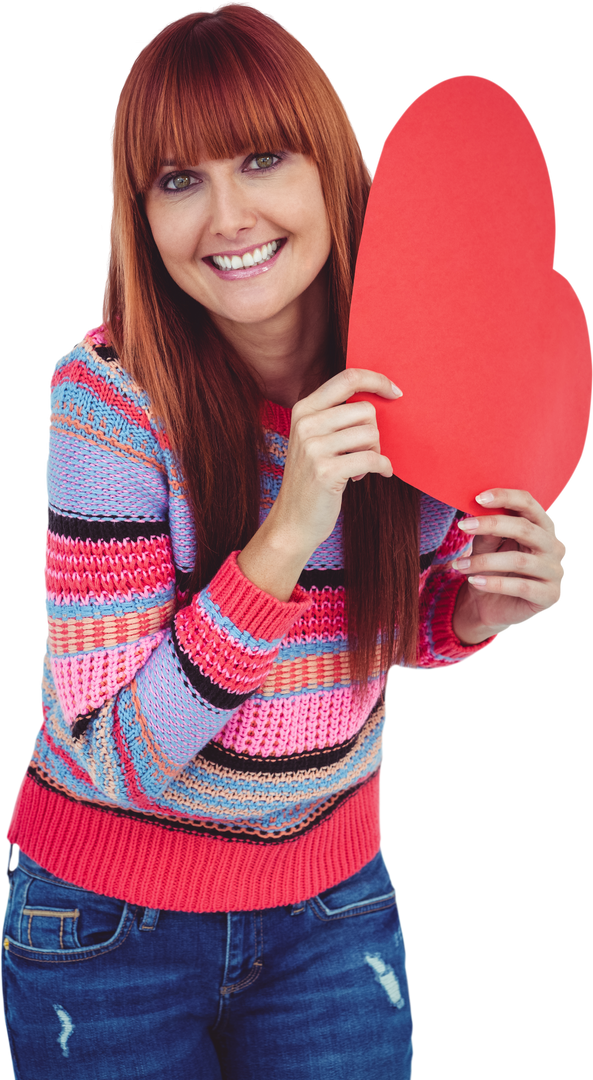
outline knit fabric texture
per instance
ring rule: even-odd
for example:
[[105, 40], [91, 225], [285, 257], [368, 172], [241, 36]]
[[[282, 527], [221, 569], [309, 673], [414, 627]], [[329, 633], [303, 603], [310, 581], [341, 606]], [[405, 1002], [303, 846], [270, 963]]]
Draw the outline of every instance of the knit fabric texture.
[[[161, 426], [152, 417], [148, 398], [121, 366], [100, 327], [58, 363], [52, 385], [47, 564], [48, 649], [43, 682], [44, 720], [10, 826], [9, 838], [50, 871], [79, 886], [149, 907], [191, 911], [242, 910], [294, 903], [314, 895], [360, 869], [379, 849], [378, 781], [387, 672], [381, 672], [360, 701], [354, 696], [349, 677], [341, 514], [330, 537], [313, 553], [287, 603], [265, 593], [243, 575], [232, 551], [208, 585], [189, 601], [179, 590], [195, 561], [195, 533], [182, 475]], [[451, 570], [451, 560], [469, 549], [455, 509], [422, 494], [419, 667], [432, 667], [456, 662], [484, 645], [465, 647], [452, 632], [452, 614], [463, 577]], [[262, 456], [260, 522], [264, 521], [280, 489], [290, 428], [291, 411], [267, 401], [263, 415], [269, 461]]]

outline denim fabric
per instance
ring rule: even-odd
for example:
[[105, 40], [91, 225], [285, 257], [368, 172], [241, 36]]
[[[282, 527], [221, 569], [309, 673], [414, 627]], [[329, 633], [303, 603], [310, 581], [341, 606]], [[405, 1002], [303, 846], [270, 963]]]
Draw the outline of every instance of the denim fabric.
[[289, 906], [242, 912], [196, 914], [141, 908], [73, 886], [51, 875], [22, 853], [17, 868], [10, 873], [10, 895], [4, 930], [3, 971], [6, 1017], [17, 1080], [322, 1080], [409, 1080], [411, 1065], [411, 1023], [402, 939], [394, 892], [380, 853], [358, 873], [306, 902]]

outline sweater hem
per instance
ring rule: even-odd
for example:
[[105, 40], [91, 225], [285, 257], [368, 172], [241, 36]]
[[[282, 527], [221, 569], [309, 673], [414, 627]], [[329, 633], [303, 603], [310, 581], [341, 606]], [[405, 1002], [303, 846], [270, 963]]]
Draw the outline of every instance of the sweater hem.
[[36, 783], [29, 774], [24, 779], [7, 838], [48, 871], [78, 887], [146, 907], [191, 912], [244, 911], [293, 904], [309, 899], [360, 870], [380, 850], [378, 770], [314, 827], [297, 838], [272, 845], [171, 831], [155, 823], [118, 816], [68, 798]]

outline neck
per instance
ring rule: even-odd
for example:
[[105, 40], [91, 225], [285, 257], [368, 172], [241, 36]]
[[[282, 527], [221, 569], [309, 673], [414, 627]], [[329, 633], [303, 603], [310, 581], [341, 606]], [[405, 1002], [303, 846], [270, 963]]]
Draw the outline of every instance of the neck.
[[307, 289], [289, 305], [269, 319], [256, 323], [237, 323], [211, 313], [211, 317], [221, 332], [260, 379], [265, 398], [290, 409], [299, 400], [315, 390], [328, 377], [329, 345], [328, 308], [328, 276], [323, 270]]

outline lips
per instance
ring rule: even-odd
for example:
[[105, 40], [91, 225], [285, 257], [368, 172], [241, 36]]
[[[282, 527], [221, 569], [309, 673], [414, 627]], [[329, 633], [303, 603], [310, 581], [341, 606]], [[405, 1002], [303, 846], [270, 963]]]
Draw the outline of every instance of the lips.
[[[282, 238], [279, 243], [277, 250], [271, 257], [263, 262], [258, 262], [254, 267], [243, 267], [238, 270], [220, 270], [216, 265], [213, 256], [206, 256], [203, 260], [213, 273], [217, 274], [219, 279], [226, 282], [241, 281], [246, 278], [255, 278], [258, 274], [267, 273], [274, 268], [283, 252], [287, 242], [286, 238]], [[247, 248], [247, 251], [252, 251], [252, 248]]]

